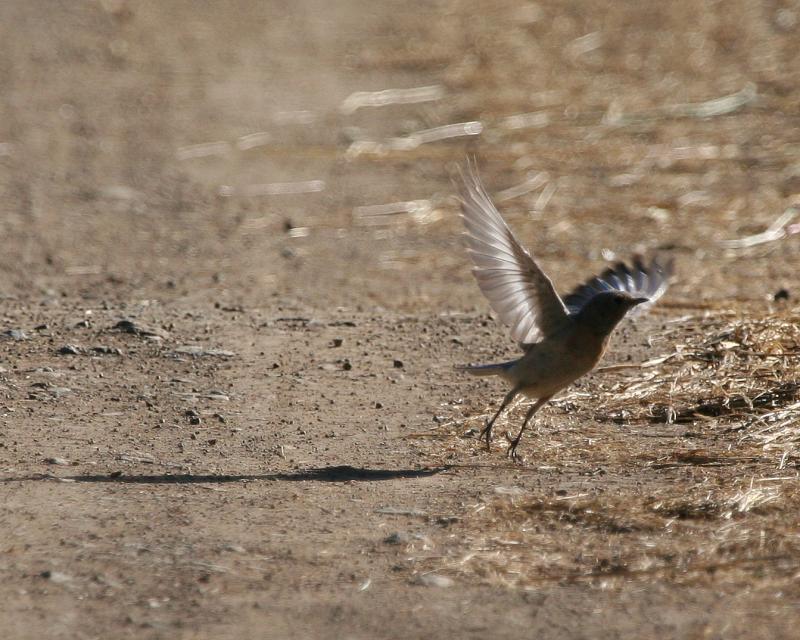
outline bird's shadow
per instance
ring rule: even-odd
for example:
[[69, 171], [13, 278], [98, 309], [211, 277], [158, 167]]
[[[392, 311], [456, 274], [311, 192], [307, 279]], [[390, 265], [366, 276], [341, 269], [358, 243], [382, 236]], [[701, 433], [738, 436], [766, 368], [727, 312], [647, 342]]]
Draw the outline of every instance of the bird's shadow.
[[69, 476], [58, 476], [43, 474], [0, 478], [2, 483], [48, 480], [89, 483], [154, 484], [179, 484], [228, 483], [248, 481], [289, 481], [346, 482], [354, 481], [368, 482], [398, 479], [409, 479], [433, 476], [447, 470], [447, 466], [416, 469], [378, 469], [355, 467], [348, 465], [331, 466], [305, 469], [289, 472], [258, 474], [150, 474], [128, 475], [118, 472], [106, 474], [84, 474]]

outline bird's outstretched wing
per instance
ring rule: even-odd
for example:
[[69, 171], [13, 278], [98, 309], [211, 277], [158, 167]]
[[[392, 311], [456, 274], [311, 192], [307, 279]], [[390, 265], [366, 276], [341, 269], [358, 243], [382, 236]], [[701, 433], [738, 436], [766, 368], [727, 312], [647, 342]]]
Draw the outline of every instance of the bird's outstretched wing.
[[512, 338], [522, 344], [536, 343], [555, 332], [568, 320], [567, 309], [548, 278], [530, 255], [519, 243], [492, 202], [472, 165], [461, 171], [463, 186], [461, 193], [462, 218], [466, 228], [466, 246], [474, 264], [473, 271], [480, 288], [501, 320], [509, 326]]
[[601, 274], [580, 285], [563, 298], [569, 314], [577, 314], [596, 293], [607, 291], [620, 291], [628, 293], [633, 297], [649, 298], [648, 302], [634, 308], [628, 315], [632, 316], [641, 314], [651, 307], [667, 290], [673, 267], [673, 261], [661, 262], [656, 256], [648, 265], [637, 255], [633, 259], [632, 268], [623, 262], [608, 268]]

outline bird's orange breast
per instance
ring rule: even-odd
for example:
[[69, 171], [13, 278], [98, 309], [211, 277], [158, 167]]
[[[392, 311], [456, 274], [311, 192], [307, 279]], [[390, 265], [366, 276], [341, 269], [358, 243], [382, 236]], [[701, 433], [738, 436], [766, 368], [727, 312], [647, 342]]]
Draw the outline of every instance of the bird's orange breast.
[[504, 377], [530, 397], [547, 397], [562, 389], [594, 368], [605, 350], [607, 340], [591, 332], [583, 331], [579, 326], [575, 325], [568, 330], [530, 346], [525, 356], [515, 363]]
[[602, 336], [587, 330], [578, 325], [574, 331], [564, 340], [564, 352], [567, 357], [572, 357], [576, 360], [586, 363], [589, 369], [594, 368], [604, 354], [609, 341], [609, 335]]

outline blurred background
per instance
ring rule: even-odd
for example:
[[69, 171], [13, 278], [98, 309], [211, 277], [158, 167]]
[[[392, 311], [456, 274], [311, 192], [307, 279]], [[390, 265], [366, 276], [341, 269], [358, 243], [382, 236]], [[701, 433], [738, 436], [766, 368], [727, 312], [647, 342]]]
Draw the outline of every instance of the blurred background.
[[[6, 249], [0, 258], [7, 294], [196, 297], [241, 303], [414, 309], [483, 308], [460, 247], [452, 175], [455, 164], [474, 153], [488, 188], [522, 238], [544, 262], [562, 291], [612, 258], [638, 250], [671, 252], [678, 258], [677, 298], [763, 300], [796, 281], [797, 242], [728, 243], [763, 231], [781, 217], [800, 190], [800, 2], [784, 1], [676, 2], [434, 1], [160, 2], [31, 0], [0, 4], [0, 228]], [[779, 221], [779, 237], [796, 232], [789, 218]]]

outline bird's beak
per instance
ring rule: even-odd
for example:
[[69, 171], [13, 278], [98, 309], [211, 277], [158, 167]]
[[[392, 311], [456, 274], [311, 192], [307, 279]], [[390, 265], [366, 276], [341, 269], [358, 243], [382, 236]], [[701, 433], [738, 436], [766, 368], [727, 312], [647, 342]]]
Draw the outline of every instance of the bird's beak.
[[631, 302], [632, 306], [636, 306], [644, 303], [649, 302], [649, 298], [643, 297], [639, 298], [633, 298]]

